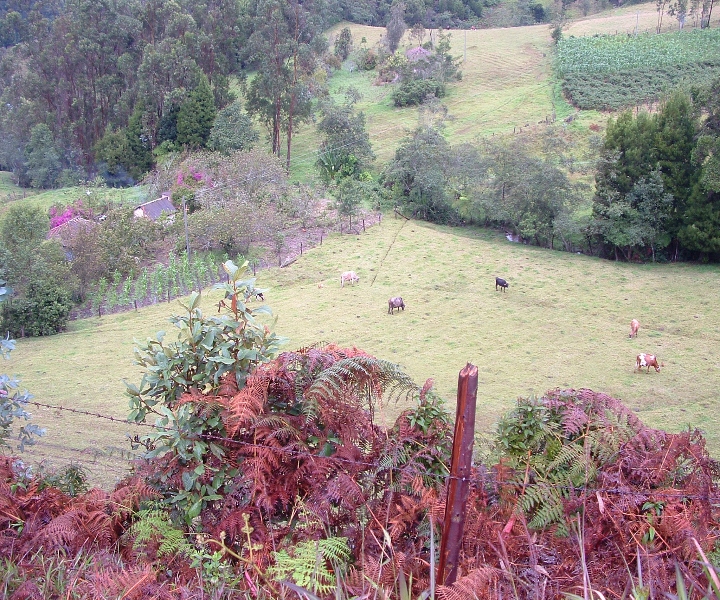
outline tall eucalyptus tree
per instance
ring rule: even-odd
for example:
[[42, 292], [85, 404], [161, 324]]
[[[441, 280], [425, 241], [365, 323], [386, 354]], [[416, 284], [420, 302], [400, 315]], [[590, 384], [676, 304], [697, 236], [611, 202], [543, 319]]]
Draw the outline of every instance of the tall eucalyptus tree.
[[249, 38], [247, 52], [249, 61], [257, 70], [248, 87], [247, 110], [259, 117], [269, 130], [273, 154], [281, 154], [281, 136], [283, 129], [286, 134], [286, 167], [289, 171], [293, 134], [299, 123], [308, 120], [312, 113], [312, 99], [321, 87], [314, 78], [319, 58], [327, 49], [327, 41], [322, 34], [324, 24], [322, 0], [252, 0], [249, 6], [249, 20], [252, 25], [252, 33]]

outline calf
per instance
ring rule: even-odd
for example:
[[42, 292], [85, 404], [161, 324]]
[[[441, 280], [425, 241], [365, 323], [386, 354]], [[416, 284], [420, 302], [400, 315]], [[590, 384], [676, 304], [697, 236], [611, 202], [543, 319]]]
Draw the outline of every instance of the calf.
[[359, 282], [359, 276], [353, 271], [348, 271], [342, 273], [340, 277], [341, 287], [344, 287], [344, 282], [350, 282], [353, 286], [355, 282]]
[[635, 319], [633, 319], [630, 324], [631, 330], [629, 336], [630, 338], [637, 337], [637, 335], [639, 328], [640, 324], [638, 323], [640, 322]]
[[636, 369], [640, 371], [642, 367], [647, 367], [647, 371], [648, 373], [651, 366], [658, 372], [659, 372], [662, 365], [658, 364], [656, 356], [651, 354], [642, 353], [637, 355], [636, 364]]
[[496, 291], [497, 291], [499, 285], [503, 292], [507, 289], [509, 284], [503, 279], [502, 278], [496, 277], [496, 284], [495, 282], [496, 287]]
[[396, 308], [400, 310], [401, 307], [404, 312], [405, 306], [404, 302], [402, 297], [391, 297], [388, 302], [388, 314], [392, 314]]

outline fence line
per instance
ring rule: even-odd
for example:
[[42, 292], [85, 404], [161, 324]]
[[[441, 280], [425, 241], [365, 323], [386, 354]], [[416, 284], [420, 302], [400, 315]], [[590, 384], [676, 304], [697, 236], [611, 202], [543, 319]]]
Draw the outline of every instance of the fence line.
[[[619, 496], [635, 496], [639, 498], [649, 497], [671, 499], [704, 500], [715, 503], [720, 503], [720, 495], [702, 494], [690, 494], [679, 491], [644, 490], [638, 491], [614, 487], [593, 487], [573, 486], [543, 482], [543, 486], [567, 492], [585, 490], [581, 493], [602, 493]], [[339, 463], [346, 463], [370, 469], [384, 470], [388, 468], [382, 463], [331, 457], [319, 457], [317, 454], [284, 448], [267, 446], [216, 435], [204, 434], [202, 439], [220, 441], [239, 446], [275, 451], [293, 458], [307, 457], [315, 460], [321, 458]], [[177, 428], [158, 426], [142, 422], [140, 423], [98, 413], [55, 405], [51, 405], [31, 400], [27, 403], [42, 408], [63, 411], [92, 417], [116, 423], [159, 430], [176, 431]], [[412, 473], [431, 479], [447, 482], [452, 480], [475, 482], [480, 485], [519, 485], [518, 481], [512, 480], [490, 479], [484, 473], [473, 477], [458, 477], [450, 475], [412, 469]], [[54, 448], [62, 452], [72, 451], [79, 454], [92, 455], [95, 462], [99, 458], [112, 458], [99, 451], [94, 452], [90, 449], [70, 449], [62, 445], [41, 441], [42, 446]], [[117, 457], [127, 463], [131, 463], [133, 459]], [[399, 471], [404, 471], [404, 467], [393, 467]], [[107, 468], [110, 465], [101, 465]]]

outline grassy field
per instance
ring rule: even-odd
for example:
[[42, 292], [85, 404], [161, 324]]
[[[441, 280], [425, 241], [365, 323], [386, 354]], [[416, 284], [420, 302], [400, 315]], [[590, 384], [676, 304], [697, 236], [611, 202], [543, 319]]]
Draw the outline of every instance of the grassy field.
[[[258, 272], [258, 285], [269, 288], [268, 302], [277, 317], [276, 332], [289, 338], [288, 350], [321, 341], [359, 347], [378, 357], [398, 363], [420, 384], [431, 377], [453, 411], [458, 372], [469, 360], [480, 368], [477, 427], [478, 433], [489, 434], [498, 418], [513, 407], [515, 399], [558, 387], [589, 388], [619, 397], [649, 424], [676, 432], [691, 425], [705, 430], [713, 453], [720, 454], [720, 419], [717, 410], [720, 363], [720, 323], [716, 315], [720, 286], [719, 267], [623, 264], [509, 243], [495, 233], [469, 229], [450, 229], [388, 218], [361, 236], [333, 236], [288, 267]], [[138, 383], [142, 375], [132, 363], [133, 338], [143, 340], [170, 326], [166, 317], [183, 309], [175, 302], [133, 312], [74, 322], [67, 333], [53, 337], [20, 341], [6, 368], [19, 376], [38, 401], [123, 419], [128, 411], [122, 379]], [[33, 409], [35, 420], [48, 429], [47, 441], [25, 453], [32, 462], [51, 456], [54, 462], [87, 461], [94, 477], [106, 484], [123, 473], [121, 460], [95, 455], [106, 447], [129, 448], [124, 435], [139, 433], [136, 428], [96, 417]], [[634, 372], [635, 355], [640, 352], [656, 353], [666, 367], [659, 373]], [[339, 289], [339, 271], [354, 269], [362, 277], [358, 285]], [[402, 294], [408, 309], [392, 316], [387, 314], [387, 297]], [[511, 283], [507, 293], [495, 292], [493, 277], [503, 276]], [[629, 320], [638, 318], [642, 325], [637, 339], [628, 339]], [[405, 407], [390, 405], [381, 413], [388, 423]], [[214, 312], [215, 293], [208, 293], [204, 304]]]

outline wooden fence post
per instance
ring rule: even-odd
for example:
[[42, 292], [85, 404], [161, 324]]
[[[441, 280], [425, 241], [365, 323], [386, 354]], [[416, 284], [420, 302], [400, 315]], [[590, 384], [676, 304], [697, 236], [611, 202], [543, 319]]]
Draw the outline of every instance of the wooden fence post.
[[450, 585], [456, 580], [459, 555], [466, 515], [466, 504], [470, 488], [469, 479], [471, 469], [475, 414], [478, 380], [478, 368], [469, 363], [459, 372], [456, 418], [454, 434], [450, 477], [449, 479], [437, 580], [442, 585]]

